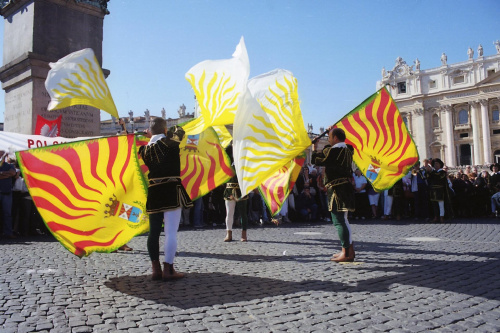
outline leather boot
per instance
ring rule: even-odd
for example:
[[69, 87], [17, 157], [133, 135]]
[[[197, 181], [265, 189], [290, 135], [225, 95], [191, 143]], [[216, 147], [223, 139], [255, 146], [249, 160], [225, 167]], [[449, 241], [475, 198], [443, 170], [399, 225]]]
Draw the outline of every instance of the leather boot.
[[163, 277], [163, 281], [177, 279], [183, 278], [184, 276], [184, 274], [175, 271], [173, 264], [164, 263]]
[[[352, 253], [353, 258], [355, 258], [354, 244], [354, 242], [352, 242], [349, 248]], [[342, 251], [337, 253], [332, 256], [332, 259], [336, 258], [342, 254], [344, 252]]]
[[232, 241], [232, 230], [227, 230], [226, 236], [224, 240], [224, 242], [228, 242]]
[[337, 258], [339, 256], [344, 252], [342, 251], [341, 251], [337, 253], [332, 255], [331, 259]]
[[352, 249], [352, 243], [348, 249], [343, 248], [342, 251], [341, 255], [335, 258], [332, 258], [331, 261], [338, 262], [353, 262], [354, 260], [354, 251], [350, 249]]
[[242, 230], [242, 234], [241, 239], [242, 242], [247, 242], [247, 230]]
[[160, 263], [158, 260], [153, 260], [152, 263], [152, 269], [153, 273], [152, 276], [152, 280], [161, 280], [162, 278], [162, 271]]

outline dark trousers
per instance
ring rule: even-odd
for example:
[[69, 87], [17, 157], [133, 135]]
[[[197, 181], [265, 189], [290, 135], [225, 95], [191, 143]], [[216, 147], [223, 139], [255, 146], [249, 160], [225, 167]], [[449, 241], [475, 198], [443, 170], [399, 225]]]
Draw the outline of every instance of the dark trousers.
[[353, 215], [356, 217], [369, 217], [370, 209], [369, 201], [367, 192], [363, 192], [365, 193], [355, 193], [355, 211]]
[[426, 184], [418, 184], [418, 188], [417, 192], [413, 192], [414, 196], [415, 206], [415, 217], [420, 218], [428, 218], [429, 216], [429, 196], [428, 189]]
[[154, 260], [159, 261], [159, 241], [160, 235], [163, 229], [163, 220], [164, 216], [163, 212], [157, 213], [149, 214], [149, 219], [150, 229], [147, 242], [147, 246], [149, 255], [151, 260], [154, 261]]
[[346, 216], [347, 216], [346, 212], [337, 212], [335, 203], [331, 210], [332, 221], [334, 225], [337, 230], [342, 247], [348, 249], [351, 243], [351, 235], [350, 226]]

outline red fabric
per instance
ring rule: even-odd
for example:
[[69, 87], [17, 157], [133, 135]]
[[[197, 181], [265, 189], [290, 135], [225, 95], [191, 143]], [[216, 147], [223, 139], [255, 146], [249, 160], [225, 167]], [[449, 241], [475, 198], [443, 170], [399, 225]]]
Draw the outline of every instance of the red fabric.
[[62, 114], [57, 118], [53, 120], [48, 120], [39, 115], [37, 115], [37, 121], [34, 135], [40, 135], [52, 137], [60, 136], [60, 131], [62, 118]]

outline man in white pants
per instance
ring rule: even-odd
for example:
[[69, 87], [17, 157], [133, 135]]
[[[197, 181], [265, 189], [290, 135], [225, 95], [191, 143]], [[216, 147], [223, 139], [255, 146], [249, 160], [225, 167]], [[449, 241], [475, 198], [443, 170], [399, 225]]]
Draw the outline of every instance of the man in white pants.
[[[147, 243], [149, 255], [152, 262], [152, 280], [166, 280], [182, 278], [184, 274], [175, 271], [173, 264], [177, 246], [177, 233], [183, 208], [193, 207], [192, 202], [182, 184], [180, 177], [180, 168], [179, 145], [184, 135], [183, 129], [176, 125], [167, 131], [165, 119], [159, 117], [152, 120], [150, 126], [150, 131], [145, 134], [151, 139], [147, 146], [140, 147], [139, 152], [149, 170], [149, 183], [146, 207], [149, 216], [150, 230]], [[159, 260], [159, 239], [163, 223], [164, 225], [165, 236], [164, 251], [165, 259], [163, 273]]]

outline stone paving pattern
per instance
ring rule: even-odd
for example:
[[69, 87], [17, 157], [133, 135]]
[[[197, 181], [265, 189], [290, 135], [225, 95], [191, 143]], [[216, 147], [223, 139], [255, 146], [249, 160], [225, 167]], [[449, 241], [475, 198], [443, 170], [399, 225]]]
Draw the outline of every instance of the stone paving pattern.
[[[172, 282], [152, 281], [145, 235], [134, 238], [129, 244], [135, 251], [116, 253], [94, 253], [82, 260], [70, 253], [50, 236], [10, 241], [0, 240], [0, 332], [9, 332], [250, 332], [500, 332], [500, 224], [498, 219], [458, 220], [444, 224], [406, 223], [371, 221], [352, 224], [357, 257], [355, 263], [337, 264], [328, 260], [339, 248], [338, 236], [332, 224], [291, 224], [253, 228], [248, 231], [249, 242], [222, 243], [225, 233], [223, 228], [179, 231], [179, 251], [176, 261], [177, 270], [189, 273], [187, 278]], [[437, 237], [439, 241], [410, 241], [408, 237]], [[240, 231], [236, 229], [233, 233], [238, 240]]]

